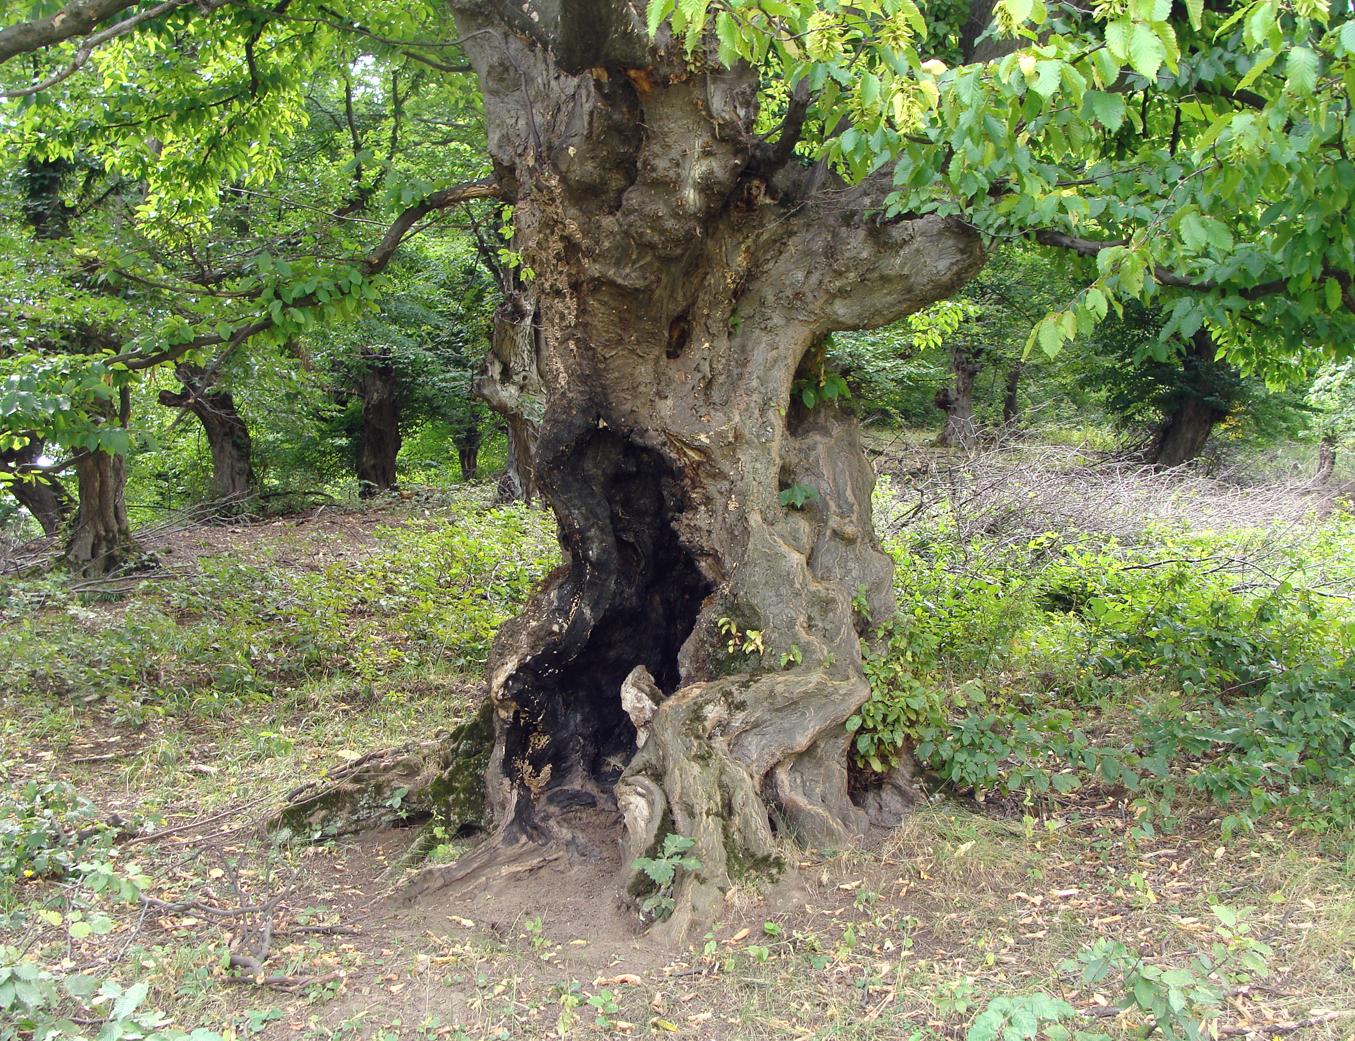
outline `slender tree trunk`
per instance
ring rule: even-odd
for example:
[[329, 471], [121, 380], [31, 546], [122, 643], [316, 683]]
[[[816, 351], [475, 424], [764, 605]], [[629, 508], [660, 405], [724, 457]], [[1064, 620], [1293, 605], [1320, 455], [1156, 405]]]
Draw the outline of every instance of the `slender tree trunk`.
[[359, 392], [362, 400], [362, 424], [356, 473], [361, 497], [366, 498], [382, 492], [394, 490], [396, 486], [396, 462], [401, 444], [400, 423], [400, 390], [397, 376], [390, 358], [383, 353], [367, 354], [368, 366]]
[[[516, 315], [529, 331], [541, 387], [533, 457], [536, 478], [559, 523], [565, 563], [496, 639], [490, 671], [497, 732], [487, 789], [498, 830], [493, 841], [440, 876], [478, 885], [541, 841], [598, 850], [590, 836], [620, 818], [624, 832], [623, 868], [676, 832], [690, 838], [701, 868], [679, 874], [669, 931], [685, 937], [715, 915], [733, 877], [784, 862], [788, 840], [839, 847], [861, 833], [868, 817], [848, 796], [846, 720], [868, 697], [852, 600], [860, 591], [877, 619], [892, 612], [891, 563], [878, 546], [869, 514], [873, 476], [851, 415], [827, 405], [807, 411], [790, 397], [804, 355], [834, 330], [877, 327], [954, 292], [982, 263], [979, 241], [963, 224], [936, 217], [883, 221], [878, 215], [892, 184], [887, 174], [847, 188], [823, 168], [804, 168], [777, 149], [755, 133], [758, 79], [750, 69], [721, 70], [710, 55], [697, 72], [665, 30], [656, 49], [644, 31], [642, 6], [595, 0], [552, 6], [519, 36], [514, 5], [453, 0], [463, 45], [480, 78], [494, 166], [514, 201], [515, 246], [534, 271], [535, 320]], [[761, 633], [766, 654], [729, 653], [719, 620]], [[797, 483], [818, 492], [801, 510], [782, 506], [779, 493]]]
[[1329, 433], [1323, 436], [1319, 443], [1318, 461], [1314, 480], [1319, 483], [1324, 483], [1330, 480], [1334, 474], [1337, 454], [1337, 439], [1335, 434]]
[[539, 423], [544, 409], [545, 394], [538, 365], [541, 354], [541, 331], [534, 293], [521, 290], [508, 293], [494, 317], [490, 349], [473, 384], [474, 392], [506, 420], [508, 449], [504, 478], [500, 483], [499, 496], [502, 501], [533, 502], [539, 495], [533, 463]]
[[978, 352], [972, 348], [964, 346], [956, 346], [951, 349], [952, 386], [937, 393], [934, 404], [946, 414], [946, 422], [937, 443], [944, 446], [963, 446], [973, 443], [978, 433], [974, 412], [974, 385], [980, 369]]
[[72, 511], [73, 505], [70, 496], [59, 480], [50, 474], [39, 471], [26, 472], [22, 469], [37, 464], [42, 455], [44, 444], [40, 439], [34, 438], [21, 448], [0, 454], [0, 470], [16, 474], [15, 478], [4, 485], [14, 497], [38, 522], [47, 536], [56, 534]]
[[247, 425], [237, 410], [233, 396], [228, 389], [211, 385], [202, 369], [181, 364], [175, 371], [183, 385], [179, 392], [161, 391], [158, 398], [162, 405], [188, 410], [201, 421], [212, 458], [213, 474], [212, 501], [228, 513], [235, 514], [248, 509], [256, 491], [256, 481], [252, 463], [252, 443]]
[[1020, 413], [1019, 392], [1020, 382], [1024, 372], [1024, 362], [1017, 361], [1013, 363], [1006, 373], [1005, 380], [1003, 403], [1003, 420], [1004, 426], [1011, 427], [1015, 425]]
[[1217, 363], [1217, 348], [1208, 332], [1202, 329], [1191, 338], [1182, 360], [1184, 370], [1183, 391], [1175, 408], [1164, 418], [1149, 449], [1148, 462], [1163, 468], [1174, 468], [1195, 460], [1202, 454], [1215, 426], [1227, 417], [1227, 412], [1217, 407], [1207, 395], [1210, 382], [1207, 371]]
[[473, 422], [456, 435], [456, 445], [460, 470], [463, 482], [474, 481], [478, 475], [478, 461], [482, 440], [482, 434], [478, 422]]

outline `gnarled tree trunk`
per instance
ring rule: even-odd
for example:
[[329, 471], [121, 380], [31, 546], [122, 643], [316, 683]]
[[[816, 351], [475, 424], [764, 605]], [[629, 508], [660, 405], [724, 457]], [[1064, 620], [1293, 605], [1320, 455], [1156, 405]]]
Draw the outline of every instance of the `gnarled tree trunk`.
[[1208, 370], [1217, 364], [1217, 347], [1209, 333], [1201, 328], [1190, 340], [1182, 359], [1184, 370], [1182, 392], [1176, 405], [1164, 418], [1155, 435], [1148, 452], [1148, 462], [1160, 467], [1174, 468], [1194, 460], [1202, 454], [1215, 426], [1229, 414], [1217, 405], [1208, 392], [1212, 383]]
[[125, 458], [97, 450], [77, 460], [75, 467], [78, 479], [79, 499], [76, 516], [64, 555], [67, 566], [84, 577], [102, 577], [119, 572], [141, 556], [141, 549], [132, 535], [125, 507]]
[[[94, 451], [77, 457], [75, 464], [78, 486], [78, 506], [63, 556], [64, 561], [71, 570], [85, 577], [103, 577], [125, 570], [143, 556], [143, 550], [132, 535], [125, 505], [126, 461], [123, 456], [102, 451]], [[110, 405], [100, 420], [104, 423], [127, 426], [130, 407], [130, 390], [124, 387], [119, 389], [119, 405], [116, 417]]]
[[356, 471], [360, 497], [366, 498], [396, 488], [396, 463], [401, 443], [400, 424], [400, 387], [393, 363], [387, 354], [368, 351], [364, 356], [367, 363], [359, 392], [362, 403], [362, 423]]
[[71, 512], [73, 504], [69, 495], [58, 479], [48, 473], [27, 468], [36, 466], [42, 455], [44, 444], [42, 440], [35, 438], [20, 448], [0, 454], [0, 469], [17, 475], [4, 486], [14, 497], [37, 521], [46, 535], [55, 535]]
[[1323, 436], [1319, 442], [1318, 459], [1314, 480], [1319, 483], [1325, 483], [1331, 479], [1335, 471], [1337, 448], [1337, 438], [1335, 434], [1329, 433]]
[[1025, 366], [1023, 362], [1018, 361], [1013, 363], [1007, 371], [1005, 378], [1003, 404], [1003, 425], [1009, 427], [1015, 426], [1020, 414], [1019, 389]]
[[232, 393], [226, 389], [212, 384], [204, 369], [195, 366], [181, 365], [175, 369], [183, 387], [179, 392], [161, 391], [158, 398], [162, 405], [188, 410], [201, 421], [212, 458], [213, 476], [212, 501], [228, 513], [239, 513], [247, 508], [257, 489], [252, 463], [252, 443], [247, 425], [237, 410]]
[[504, 477], [500, 486], [500, 498], [506, 501], [533, 502], [539, 495], [533, 460], [545, 396], [538, 365], [541, 352], [541, 332], [534, 294], [524, 290], [506, 292], [504, 302], [494, 316], [490, 349], [473, 384], [474, 392], [506, 420], [508, 449]]
[[952, 386], [943, 389], [936, 394], [934, 404], [947, 415], [945, 425], [938, 439], [938, 444], [945, 446], [962, 446], [970, 444], [975, 440], [978, 430], [974, 414], [974, 384], [980, 370], [979, 352], [972, 347], [957, 345], [951, 349]]
[[456, 435], [455, 441], [462, 480], [468, 482], [477, 479], [479, 455], [482, 441], [481, 430], [477, 422], [473, 422]]
[[[892, 611], [890, 562], [880, 550], [870, 522], [871, 473], [852, 417], [827, 405], [808, 412], [790, 398], [801, 360], [830, 331], [879, 326], [954, 292], [982, 263], [978, 239], [960, 223], [932, 217], [884, 222], [878, 215], [891, 184], [887, 175], [847, 188], [824, 170], [790, 163], [793, 126], [780, 147], [755, 136], [757, 78], [749, 69], [723, 70], [706, 54], [692, 64], [664, 33], [655, 47], [643, 33], [642, 6], [595, 0], [540, 7], [540, 21], [524, 18], [515, 3], [454, 0], [462, 41], [482, 84], [492, 159], [515, 206], [516, 246], [534, 271], [535, 319], [517, 314], [523, 342], [529, 332], [541, 388], [533, 471], [558, 519], [566, 562], [496, 639], [490, 681], [497, 731], [487, 782], [501, 849], [524, 841], [580, 839], [571, 815], [590, 803], [620, 808], [627, 864], [674, 832], [694, 838], [700, 869], [680, 874], [671, 929], [681, 936], [716, 913], [724, 888], [744, 869], [777, 863], [787, 839], [837, 846], [860, 834], [867, 821], [848, 796], [845, 721], [867, 697], [852, 600], [859, 589], [877, 617]], [[766, 654], [729, 653], [718, 622], [761, 632]], [[796, 484], [818, 492], [801, 510], [782, 506], [779, 493]], [[490, 365], [481, 381], [495, 383], [503, 369]]]

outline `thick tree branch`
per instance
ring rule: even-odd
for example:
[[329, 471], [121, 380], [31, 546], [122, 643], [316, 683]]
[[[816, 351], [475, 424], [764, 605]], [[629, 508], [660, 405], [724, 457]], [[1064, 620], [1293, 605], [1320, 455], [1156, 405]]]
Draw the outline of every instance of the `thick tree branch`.
[[775, 142], [759, 141], [753, 147], [749, 167], [755, 173], [767, 176], [782, 168], [791, 158], [800, 139], [812, 97], [808, 79], [801, 79], [794, 87], [789, 100], [787, 111]]
[[139, 0], [72, 0], [65, 7], [50, 16], [20, 23], [0, 30], [0, 65], [19, 55], [38, 50], [90, 32], [100, 22], [135, 5]]

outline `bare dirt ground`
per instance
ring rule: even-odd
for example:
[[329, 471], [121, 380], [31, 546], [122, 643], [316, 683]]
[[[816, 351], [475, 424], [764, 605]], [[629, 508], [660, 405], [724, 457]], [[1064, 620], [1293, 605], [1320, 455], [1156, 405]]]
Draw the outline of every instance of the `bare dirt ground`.
[[[655, 943], [618, 887], [619, 854], [603, 842], [588, 856], [563, 856], [492, 888], [432, 890], [410, 900], [407, 880], [390, 869], [414, 839], [414, 828], [385, 827], [310, 844], [276, 845], [263, 826], [295, 785], [318, 778], [366, 751], [415, 739], [466, 714], [480, 693], [466, 678], [434, 675], [378, 695], [305, 687], [232, 718], [126, 723], [98, 704], [79, 711], [14, 706], [0, 743], [9, 782], [70, 780], [108, 816], [154, 811], [162, 820], [156, 832], [125, 837], [113, 850], [117, 864], [137, 864], [151, 880], [148, 902], [110, 909], [112, 931], [67, 943], [51, 963], [67, 972], [101, 968], [151, 984], [150, 1001], [182, 1025], [201, 1025], [241, 1038], [507, 1038], [673, 1036], [695, 1038], [961, 1039], [992, 997], [1042, 991], [1064, 998], [1077, 1010], [1071, 1026], [1115, 1039], [1144, 1036], [1145, 1017], [1113, 1008], [1118, 990], [1082, 984], [1069, 961], [1100, 939], [1117, 940], [1156, 964], [1183, 967], [1218, 943], [1216, 904], [1242, 910], [1253, 935], [1272, 948], [1270, 975], [1228, 988], [1214, 1037], [1355, 1039], [1355, 863], [1351, 854], [1310, 836], [1267, 829], [1224, 842], [1211, 809], [1185, 815], [1175, 834], [1144, 837], [1124, 800], [1099, 793], [1053, 797], [1032, 805], [980, 805], [940, 797], [862, 849], [802, 852], [780, 879], [753, 878], [730, 894], [725, 913], [710, 935], [685, 948]], [[170, 568], [183, 569], [212, 554], [265, 553], [281, 567], [307, 569], [359, 558], [375, 544], [378, 528], [418, 513], [419, 504], [392, 502], [365, 513], [318, 510], [266, 522], [168, 532], [154, 544]], [[34, 924], [27, 945], [51, 950], [61, 933]], [[470, 839], [453, 843], [445, 859], [465, 851]], [[280, 734], [286, 751], [262, 753]], [[254, 968], [229, 963], [232, 955], [256, 960]]]

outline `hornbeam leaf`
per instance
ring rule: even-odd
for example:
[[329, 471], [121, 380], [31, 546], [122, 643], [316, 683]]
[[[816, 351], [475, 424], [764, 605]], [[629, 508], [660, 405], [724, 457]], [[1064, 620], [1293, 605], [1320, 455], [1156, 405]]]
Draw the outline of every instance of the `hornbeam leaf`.
[[1185, 4], [1190, 24], [1194, 29], [1199, 30], [1202, 24], [1202, 18], [1204, 5], [1203, 0], [1185, 0]]
[[728, 67], [732, 67], [740, 56], [739, 43], [740, 41], [738, 27], [733, 17], [727, 12], [721, 10], [716, 20], [716, 33], [719, 44], [719, 60]]
[[1144, 23], [1136, 23], [1133, 28], [1129, 43], [1129, 61], [1132, 68], [1150, 82], [1155, 81], [1158, 72], [1166, 56], [1166, 50], [1161, 40], [1151, 26]]
[[1306, 47], [1300, 46], [1289, 50], [1286, 66], [1288, 85], [1296, 94], [1311, 95], [1316, 88], [1318, 73], [1318, 56], [1314, 51]]
[[1004, 6], [1008, 14], [1017, 25], [1024, 23], [1030, 16], [1033, 9], [1033, 0], [1005, 0]]
[[1084, 96], [1092, 118], [1113, 133], [1119, 130], [1123, 123], [1125, 115], [1125, 107], [1123, 99], [1120, 95], [1095, 90], [1091, 90]]
[[1109, 52], [1116, 62], [1122, 64], [1128, 59], [1131, 33], [1131, 22], [1121, 20], [1108, 23], [1105, 29], [1105, 41]]
[[1273, 64], [1278, 56], [1273, 50], [1265, 49], [1258, 54], [1256, 61], [1239, 83], [1236, 89], [1240, 91], [1246, 89]]

